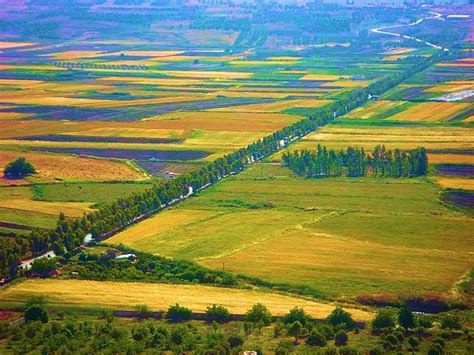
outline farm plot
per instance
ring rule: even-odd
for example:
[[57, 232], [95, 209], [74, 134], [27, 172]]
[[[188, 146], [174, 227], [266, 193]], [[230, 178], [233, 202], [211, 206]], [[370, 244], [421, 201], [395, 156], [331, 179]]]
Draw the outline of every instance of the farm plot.
[[461, 116], [463, 113], [469, 111], [473, 107], [468, 103], [437, 102], [424, 102], [422, 103], [418, 103], [400, 112], [390, 116], [389, 119], [395, 121], [412, 121], [435, 122], [441, 122], [454, 120], [466, 118]]
[[[253, 290], [211, 287], [196, 285], [176, 285], [148, 283], [105, 282], [76, 280], [29, 280], [0, 291], [1, 305], [9, 308], [22, 305], [27, 298], [42, 295], [46, 296], [50, 305], [57, 307], [95, 308], [100, 307], [116, 310], [133, 310], [136, 304], [144, 304], [154, 311], [164, 310], [176, 303], [189, 308], [194, 312], [205, 312], [208, 306], [215, 304], [223, 305], [235, 314], [245, 314], [255, 303], [264, 303], [275, 316], [282, 316], [295, 306], [303, 307], [308, 314], [316, 318], [326, 318], [336, 306], [332, 304], [317, 302], [300, 298]], [[373, 319], [373, 313], [352, 308], [346, 308], [357, 321]]]
[[439, 203], [438, 187], [426, 179], [379, 179], [375, 178], [310, 180], [292, 177], [288, 170], [269, 164], [259, 164], [238, 175], [216, 185], [174, 208], [124, 231], [111, 239], [110, 243], [123, 244], [153, 253], [195, 260], [209, 267], [220, 268], [224, 262], [226, 270], [255, 276], [275, 283], [309, 287], [323, 296], [350, 297], [363, 293], [390, 292], [402, 294], [424, 293], [433, 291], [447, 292], [472, 263], [470, 226], [473, 220], [449, 210]]

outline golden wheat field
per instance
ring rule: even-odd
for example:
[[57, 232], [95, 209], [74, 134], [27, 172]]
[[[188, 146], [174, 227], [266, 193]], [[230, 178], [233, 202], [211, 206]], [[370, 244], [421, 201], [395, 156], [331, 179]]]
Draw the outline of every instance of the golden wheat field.
[[[296, 306], [302, 307], [312, 316], [316, 318], [326, 318], [335, 307], [334, 304], [318, 302], [300, 298], [251, 290], [212, 287], [196, 285], [182, 285], [141, 283], [110, 282], [49, 279], [51, 280], [28, 280], [0, 291], [0, 303], [13, 307], [21, 304], [29, 297], [42, 295], [47, 297], [49, 303], [54, 306], [95, 307], [102, 307], [119, 310], [133, 310], [135, 305], [146, 305], [155, 311], [166, 310], [168, 306], [178, 303], [183, 306], [191, 308], [195, 312], [204, 312], [208, 306], [215, 304], [223, 305], [236, 314], [243, 314], [257, 303], [265, 304], [274, 315], [279, 316], [286, 314], [289, 310]], [[352, 308], [346, 309], [358, 320], [369, 320], [374, 316], [369, 312]]]
[[81, 217], [85, 213], [90, 213], [92, 210], [89, 203], [69, 202], [54, 202], [36, 201], [29, 199], [9, 199], [5, 200], [0, 200], [0, 208], [9, 209], [21, 213], [22, 211], [33, 212], [57, 216], [62, 211], [67, 217]]

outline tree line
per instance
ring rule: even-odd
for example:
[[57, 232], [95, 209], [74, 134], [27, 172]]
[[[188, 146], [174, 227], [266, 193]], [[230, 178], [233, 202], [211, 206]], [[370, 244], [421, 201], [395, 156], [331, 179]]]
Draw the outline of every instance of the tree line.
[[428, 167], [428, 160], [425, 148], [417, 148], [406, 151], [402, 151], [398, 148], [393, 150], [386, 150], [384, 146], [377, 145], [371, 153], [366, 153], [365, 148], [349, 147], [345, 150], [337, 151], [333, 149], [328, 149], [318, 144], [316, 151], [304, 150], [284, 153], [282, 159], [283, 164], [288, 167], [298, 175], [313, 178], [317, 178], [340, 176], [345, 172], [348, 177], [355, 177], [366, 176], [369, 170], [371, 171], [373, 176], [390, 177], [414, 177], [426, 175]]
[[49, 230], [34, 229], [28, 237], [28, 251], [13, 248], [5, 240], [0, 240], [0, 254], [5, 254], [7, 250], [16, 253], [9, 260], [0, 264], [0, 278], [12, 278], [16, 275], [17, 261], [26, 255], [37, 255], [47, 250], [52, 249], [59, 255], [72, 250], [82, 244], [86, 235], [90, 233], [96, 240], [103, 240], [132, 224], [144, 219], [177, 202], [215, 183], [224, 177], [238, 173], [247, 166], [279, 150], [288, 144], [325, 125], [340, 116], [365, 103], [371, 95], [379, 95], [430, 66], [436, 61], [445, 60], [448, 53], [439, 53], [431, 57], [421, 59], [406, 69], [402, 71], [376, 81], [365, 88], [356, 89], [340, 97], [336, 102], [326, 105], [320, 112], [299, 121], [232, 153], [217, 159], [198, 170], [184, 174], [172, 180], [156, 182], [151, 189], [144, 192], [134, 194], [126, 198], [121, 198], [109, 205], [76, 219], [66, 219], [64, 215], [60, 215], [56, 228]]

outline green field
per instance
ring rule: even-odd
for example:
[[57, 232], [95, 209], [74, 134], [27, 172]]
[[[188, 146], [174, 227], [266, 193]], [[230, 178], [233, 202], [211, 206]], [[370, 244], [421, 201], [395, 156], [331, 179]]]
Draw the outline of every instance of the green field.
[[254, 276], [276, 283], [297, 286], [305, 285], [324, 296], [352, 298], [359, 294], [383, 292], [411, 295], [433, 291], [448, 292], [472, 264], [470, 230], [472, 219], [448, 209], [439, 201], [439, 188], [429, 179], [392, 179], [368, 177], [359, 179], [341, 178], [314, 180], [292, 177], [289, 171], [276, 165], [262, 163], [252, 167], [238, 176], [229, 178], [184, 203], [120, 233], [107, 242], [118, 244], [122, 243], [133, 248], [158, 254], [194, 260], [211, 267]]

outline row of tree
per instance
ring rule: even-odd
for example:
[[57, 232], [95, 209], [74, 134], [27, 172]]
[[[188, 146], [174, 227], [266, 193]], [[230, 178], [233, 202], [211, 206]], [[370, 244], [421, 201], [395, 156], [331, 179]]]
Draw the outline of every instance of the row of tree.
[[[297, 122], [232, 153], [219, 158], [198, 170], [180, 176], [172, 180], [158, 182], [150, 189], [144, 192], [134, 194], [126, 198], [121, 198], [108, 206], [102, 207], [96, 211], [75, 219], [69, 220], [62, 214], [58, 220], [56, 228], [48, 231], [37, 229], [32, 231], [29, 238], [29, 248], [30, 254], [35, 255], [52, 248], [59, 254], [66, 250], [70, 251], [82, 244], [86, 235], [91, 233], [94, 238], [99, 240], [107, 238], [130, 225], [144, 219], [229, 175], [236, 174], [250, 164], [281, 149], [291, 142], [300, 138], [366, 102], [370, 95], [379, 95], [414, 75], [427, 68], [447, 54], [440, 53], [429, 58], [423, 58], [405, 70], [384, 78], [373, 83], [366, 88], [356, 89], [340, 97], [337, 102], [329, 104], [315, 116], [311, 116]], [[0, 277], [13, 277], [16, 272], [11, 272], [13, 265], [4, 265], [0, 272]]]
[[420, 148], [412, 149], [407, 152], [396, 149], [394, 151], [386, 150], [384, 146], [377, 145], [372, 152], [368, 153], [362, 148], [358, 148], [350, 147], [345, 150], [337, 151], [318, 145], [316, 151], [303, 150], [291, 152], [287, 152], [283, 154], [283, 164], [288, 167], [298, 175], [308, 177], [326, 177], [341, 176], [345, 170], [347, 176], [352, 177], [366, 176], [370, 169], [374, 176], [391, 177], [414, 177], [426, 175], [428, 167], [428, 160], [425, 148]]

